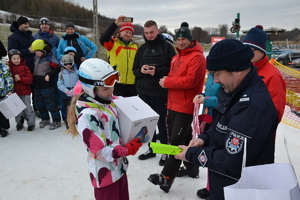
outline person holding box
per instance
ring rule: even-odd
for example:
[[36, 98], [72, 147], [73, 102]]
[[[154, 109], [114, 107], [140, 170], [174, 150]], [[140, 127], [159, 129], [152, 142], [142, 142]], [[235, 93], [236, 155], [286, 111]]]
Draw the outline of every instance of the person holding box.
[[82, 92], [73, 97], [71, 104], [68, 111], [68, 123], [69, 127], [68, 131], [74, 136], [81, 136], [88, 152], [88, 162], [91, 181], [94, 188], [94, 195], [96, 200], [108, 200], [112, 199], [117, 200], [129, 200], [128, 184], [126, 172], [128, 165], [127, 155], [135, 155], [143, 143], [137, 138], [125, 144], [121, 141], [120, 136], [119, 119], [114, 101], [117, 97], [112, 95], [115, 83], [119, 81], [119, 73], [113, 67], [103, 60], [96, 58], [91, 58], [86, 60], [82, 63], [78, 73], [82, 89]]

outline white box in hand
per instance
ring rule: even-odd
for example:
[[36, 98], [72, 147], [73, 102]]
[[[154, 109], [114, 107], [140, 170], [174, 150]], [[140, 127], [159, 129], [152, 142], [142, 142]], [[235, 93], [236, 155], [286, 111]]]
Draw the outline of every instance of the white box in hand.
[[147, 104], [137, 96], [132, 96], [134, 97], [130, 97], [115, 99], [114, 102], [117, 108], [118, 115], [119, 119], [121, 142], [125, 143], [129, 142], [135, 138], [143, 135], [146, 131], [148, 132], [143, 142], [151, 142], [159, 117], [159, 115]]
[[8, 119], [16, 116], [22, 111], [26, 108], [26, 106], [16, 93], [14, 93], [9, 96], [1, 101], [0, 104], [0, 110], [4, 116]]

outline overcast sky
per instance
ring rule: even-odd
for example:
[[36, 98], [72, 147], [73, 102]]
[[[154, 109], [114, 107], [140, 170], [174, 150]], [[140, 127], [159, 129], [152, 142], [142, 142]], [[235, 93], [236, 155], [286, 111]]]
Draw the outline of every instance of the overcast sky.
[[[143, 25], [146, 21], [151, 19], [156, 21], [159, 26], [164, 25], [171, 31], [172, 31], [180, 26], [181, 22], [185, 21], [189, 23], [190, 27], [195, 27], [195, 26], [203, 28], [212, 27], [217, 28], [219, 24], [228, 24], [230, 29], [233, 20], [237, 17], [237, 13], [240, 13], [241, 25], [241, 30], [247, 30], [259, 24], [263, 25], [265, 29], [273, 27], [281, 28], [291, 30], [296, 27], [300, 29], [300, 5], [299, 0], [244, 0], [240, 1], [234, 0], [174, 0], [127, 0], [123, 1], [119, 0], [98, 0], [98, 12], [102, 15], [112, 18], [116, 18], [120, 15], [123, 15], [134, 18], [134, 24], [138, 24]], [[88, 9], [93, 9], [93, 0], [73, 0], [76, 4], [78, 3]]]

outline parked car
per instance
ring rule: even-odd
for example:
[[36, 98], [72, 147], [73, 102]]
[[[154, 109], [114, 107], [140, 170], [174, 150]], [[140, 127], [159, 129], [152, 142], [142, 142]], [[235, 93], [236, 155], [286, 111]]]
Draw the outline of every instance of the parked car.
[[293, 52], [286, 52], [279, 55], [276, 59], [278, 62], [284, 65], [286, 65], [291, 62], [291, 61], [296, 59], [299, 58], [300, 58], [300, 52], [296, 52], [292, 51]]
[[272, 45], [272, 51], [276, 51], [280, 49], [278, 45]]
[[292, 65], [290, 66], [297, 68], [295, 67], [300, 67], [300, 58], [293, 60], [289, 63], [287, 64]]

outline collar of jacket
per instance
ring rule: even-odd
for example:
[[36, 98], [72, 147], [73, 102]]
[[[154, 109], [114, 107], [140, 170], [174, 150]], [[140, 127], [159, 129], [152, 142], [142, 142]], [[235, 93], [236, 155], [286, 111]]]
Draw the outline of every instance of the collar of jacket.
[[158, 34], [156, 38], [153, 40], [147, 40], [144, 34], [144, 37], [143, 35], [146, 44], [152, 46], [157, 45], [155, 44], [161, 43], [165, 41], [163, 37], [159, 34]]
[[254, 66], [250, 67], [252, 68], [251, 70], [245, 77], [241, 83], [235, 91], [231, 93], [226, 93], [223, 88], [221, 90], [219, 94], [217, 95], [219, 100], [219, 104], [214, 108], [217, 110], [221, 113], [225, 113], [226, 111], [231, 105], [239, 100], [242, 94], [245, 90], [247, 88], [251, 87], [258, 82], [260, 78], [261, 79], [262, 78], [258, 76], [257, 70]]
[[62, 36], [64, 40], [71, 39], [79, 38], [81, 36], [76, 32], [70, 35], [66, 34]]
[[89, 106], [94, 108], [98, 107], [102, 104], [110, 104], [113, 102], [111, 101], [102, 99], [97, 96], [94, 98], [93, 98], [86, 94], [82, 94], [79, 99], [81, 101], [85, 101], [88, 106], [89, 104]]
[[[46, 32], [50, 35], [48, 36], [52, 36], [54, 33], [54, 32], [51, 28], [49, 28], [49, 32]], [[44, 34], [45, 33], [40, 30], [42, 29], [39, 29], [38, 33], [41, 35], [42, 35]]]

